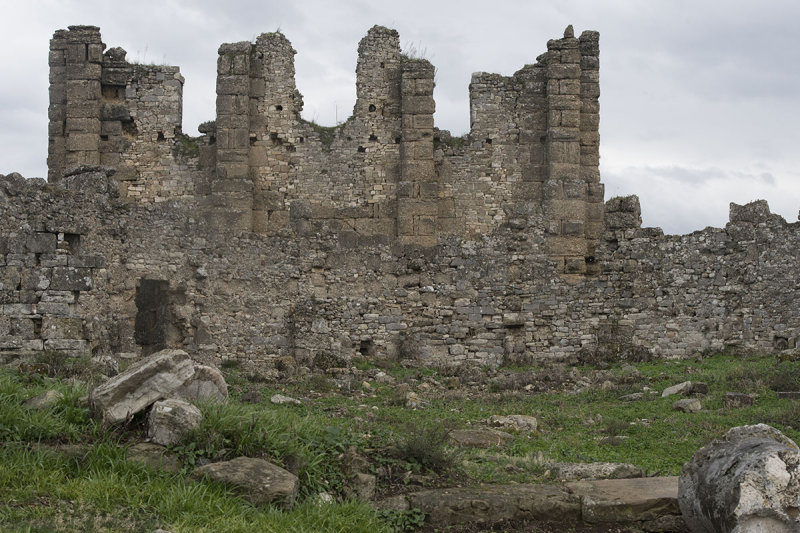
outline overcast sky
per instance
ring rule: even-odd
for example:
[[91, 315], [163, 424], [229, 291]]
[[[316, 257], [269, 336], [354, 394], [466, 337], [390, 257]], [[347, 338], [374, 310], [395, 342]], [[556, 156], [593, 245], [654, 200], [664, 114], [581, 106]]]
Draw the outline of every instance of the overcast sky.
[[469, 129], [468, 86], [472, 72], [481, 71], [510, 75], [545, 51], [547, 39], [561, 37], [567, 24], [573, 24], [577, 35], [586, 28], [600, 31], [601, 69], [601, 172], [607, 199], [615, 195], [639, 194], [645, 226], [661, 226], [667, 233], [686, 233], [710, 225], [720, 227], [727, 222], [729, 202], [745, 203], [762, 197], [789, 222], [797, 221], [800, 204], [800, 134], [796, 131], [800, 116], [800, 3], [795, 0], [585, 0], [514, 1], [346, 0], [170, 0], [126, 2], [83, 0], [0, 0], [4, 20], [0, 61], [0, 173], [19, 172], [27, 177], [46, 176], [48, 82], [47, 59], [49, 40], [55, 30], [80, 23], [100, 26], [104, 43], [128, 50], [128, 60], [179, 66], [184, 77], [184, 132], [195, 135], [198, 123], [214, 118], [216, 56], [219, 43], [252, 40], [260, 33], [281, 30], [296, 48], [297, 84], [306, 101], [303, 116], [329, 126], [350, 116], [355, 99], [356, 45], [374, 23], [399, 30], [401, 46], [430, 60], [437, 68], [435, 125], [458, 135]]

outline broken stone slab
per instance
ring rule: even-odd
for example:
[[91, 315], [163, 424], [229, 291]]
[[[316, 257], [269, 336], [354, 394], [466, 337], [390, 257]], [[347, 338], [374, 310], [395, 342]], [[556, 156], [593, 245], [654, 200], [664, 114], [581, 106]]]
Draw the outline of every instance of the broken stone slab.
[[673, 404], [673, 410], [689, 413], [694, 413], [698, 412], [702, 410], [702, 405], [700, 401], [694, 398], [686, 398], [675, 401]]
[[505, 520], [545, 520], [577, 523], [581, 517], [581, 507], [580, 498], [562, 487], [551, 485], [536, 485], [516, 484], [514, 485], [488, 485], [473, 487], [434, 489], [408, 494], [406, 497], [410, 508], [418, 508], [427, 514], [427, 521], [433, 525], [446, 525], [470, 522], [490, 523]]
[[178, 443], [186, 434], [195, 429], [199, 428], [203, 418], [202, 412], [195, 406], [183, 400], [177, 399], [168, 399], [154, 403], [149, 413], [147, 434], [151, 441], [160, 445], [167, 446]]
[[776, 396], [780, 399], [800, 399], [800, 391], [789, 391], [785, 392], [776, 392]]
[[181, 470], [182, 466], [181, 462], [176, 455], [172, 453], [165, 447], [160, 445], [149, 443], [138, 443], [128, 448], [126, 455], [126, 460], [130, 462], [137, 462], [154, 469], [173, 473]]
[[666, 397], [677, 394], [683, 395], [698, 394], [708, 394], [708, 385], [703, 382], [695, 382], [687, 381], [666, 388], [662, 393], [662, 397]]
[[581, 505], [581, 515], [584, 522], [597, 524], [602, 523], [644, 522], [656, 520], [664, 516], [680, 516], [680, 511], [677, 500], [678, 496], [678, 477], [659, 477], [569, 482], [565, 486], [576, 496], [580, 497]]
[[90, 404], [95, 412], [101, 413], [105, 422], [113, 424], [122, 422], [156, 402], [171, 396], [195, 375], [194, 364], [183, 350], [162, 350], [134, 364], [128, 369], [95, 388], [90, 394]]
[[275, 504], [287, 509], [292, 507], [297, 496], [299, 485], [299, 479], [293, 474], [280, 467], [258, 458], [239, 457], [232, 460], [208, 464], [195, 469], [193, 476], [198, 479], [205, 478], [231, 486], [236, 490], [241, 493], [244, 498], [255, 505], [266, 505]]
[[475, 429], [452, 430], [449, 434], [448, 439], [451, 444], [458, 446], [465, 446], [481, 448], [487, 448], [497, 446], [502, 446], [514, 437], [510, 434], [502, 431], [490, 429], [481, 428]]
[[590, 479], [609, 479], [640, 478], [644, 476], [643, 470], [629, 463], [611, 463], [597, 462], [595, 463], [550, 463], [548, 467], [556, 479], [566, 481], [574, 481]]
[[508, 415], [504, 416], [498, 415], [491, 415], [486, 421], [487, 425], [521, 432], [533, 432], [537, 430], [538, 425], [538, 421], [535, 417], [526, 415]]
[[24, 407], [32, 409], [45, 409], [51, 407], [64, 399], [64, 395], [60, 392], [55, 390], [49, 390], [41, 394], [26, 400], [23, 404]]
[[721, 533], [725, 532], [742, 533], [756, 531], [783, 533], [800, 531], [800, 448], [790, 439], [777, 430], [764, 424], [731, 428], [725, 435], [699, 450], [683, 468], [679, 483], [678, 500], [684, 520], [692, 532]]

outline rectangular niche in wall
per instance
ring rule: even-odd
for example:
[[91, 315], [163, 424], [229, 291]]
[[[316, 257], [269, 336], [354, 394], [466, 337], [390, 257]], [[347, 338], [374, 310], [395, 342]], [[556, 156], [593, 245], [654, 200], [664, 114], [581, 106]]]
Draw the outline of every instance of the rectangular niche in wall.
[[135, 303], [137, 308], [137, 312], [135, 320], [135, 330], [134, 334], [136, 343], [142, 347], [142, 355], [148, 355], [166, 348], [167, 343], [169, 282], [162, 280], [141, 279], [136, 291]]

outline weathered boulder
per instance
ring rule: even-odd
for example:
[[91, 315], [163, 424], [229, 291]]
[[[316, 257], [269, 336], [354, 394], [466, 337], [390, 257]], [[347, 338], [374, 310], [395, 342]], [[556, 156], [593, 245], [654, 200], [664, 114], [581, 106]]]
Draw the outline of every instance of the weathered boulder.
[[190, 402], [207, 401], [222, 403], [226, 401], [228, 397], [228, 393], [227, 384], [221, 372], [212, 366], [194, 363], [194, 375], [177, 390], [175, 395]]
[[527, 415], [508, 415], [504, 416], [500, 415], [492, 415], [485, 421], [489, 426], [524, 432], [535, 432], [538, 426], [538, 422], [535, 417]]
[[239, 457], [232, 460], [208, 464], [195, 469], [193, 475], [199, 479], [205, 478], [232, 486], [241, 493], [243, 497], [255, 505], [263, 505], [276, 504], [288, 509], [292, 507], [297, 496], [299, 485], [298, 477], [285, 470], [262, 459], [243, 457]]
[[154, 403], [148, 417], [148, 428], [147, 433], [152, 442], [166, 446], [178, 443], [185, 434], [192, 430], [200, 427], [203, 416], [200, 410], [195, 406], [183, 400], [177, 399], [168, 399]]
[[451, 444], [459, 446], [466, 446], [482, 448], [486, 448], [503, 445], [508, 441], [512, 439], [512, 435], [502, 431], [484, 428], [480, 429], [451, 430], [448, 437]]
[[689, 413], [694, 413], [698, 412], [702, 410], [702, 406], [701, 402], [697, 399], [693, 398], [686, 398], [675, 401], [673, 404], [673, 410]]
[[162, 350], [134, 364], [130, 368], [97, 387], [90, 394], [90, 403], [94, 411], [101, 413], [107, 423], [117, 423], [122, 422], [159, 400], [170, 397], [195, 375], [194, 364], [183, 350]]
[[776, 429], [763, 424], [733, 428], [723, 437], [700, 449], [684, 467], [680, 477], [678, 501], [686, 524], [694, 533], [723, 532], [742, 533], [756, 531], [775, 533], [800, 532], [800, 448]]

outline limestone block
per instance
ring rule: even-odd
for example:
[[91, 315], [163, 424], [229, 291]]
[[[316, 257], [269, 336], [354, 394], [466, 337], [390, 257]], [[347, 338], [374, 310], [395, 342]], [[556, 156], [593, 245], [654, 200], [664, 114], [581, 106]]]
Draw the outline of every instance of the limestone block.
[[238, 75], [221, 75], [217, 77], [216, 91], [218, 95], [248, 95], [249, 89], [249, 77]]
[[410, 96], [404, 95], [402, 101], [402, 110], [403, 114], [412, 114], [416, 115], [431, 114], [435, 113], [435, 102], [433, 98], [429, 96]]
[[91, 290], [93, 285], [91, 268], [53, 267], [50, 289], [60, 291], [58, 290], [82, 291]]
[[546, 70], [548, 78], [560, 80], [567, 79], [579, 79], [581, 74], [581, 69], [579, 64], [571, 63], [553, 63], [548, 65]]
[[66, 149], [70, 151], [96, 151], [99, 147], [99, 135], [92, 133], [69, 133], [66, 139]]
[[47, 315], [42, 318], [41, 333], [41, 338], [46, 339], [83, 339], [83, 322], [81, 318], [77, 317], [60, 317]]

